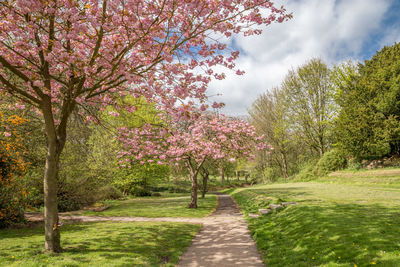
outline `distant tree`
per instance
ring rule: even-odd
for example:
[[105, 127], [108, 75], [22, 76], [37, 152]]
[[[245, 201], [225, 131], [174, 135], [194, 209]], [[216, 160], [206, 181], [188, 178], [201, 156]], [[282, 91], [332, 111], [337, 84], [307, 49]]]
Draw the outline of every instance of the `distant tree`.
[[[283, 92], [278, 88], [273, 88], [272, 90], [259, 96], [253, 104], [249, 112], [251, 119], [251, 123], [255, 126], [258, 133], [264, 135], [264, 140], [274, 148], [270, 153], [264, 155], [260, 154], [259, 158], [265, 156], [264, 162], [270, 159], [272, 165], [279, 166], [280, 174], [285, 178], [289, 176], [289, 165], [294, 162], [289, 158], [293, 155], [294, 149], [294, 144], [293, 135], [290, 122], [288, 119], [288, 110], [285, 106]], [[264, 169], [271, 166], [265, 166], [261, 168]]]
[[296, 134], [306, 145], [310, 149], [316, 152], [318, 156], [322, 156], [329, 146], [328, 137], [330, 123], [333, 113], [333, 88], [329, 76], [329, 69], [325, 63], [320, 59], [313, 59], [308, 62], [297, 69], [289, 72], [282, 84], [282, 90], [285, 100], [285, 107], [287, 108], [292, 129]]

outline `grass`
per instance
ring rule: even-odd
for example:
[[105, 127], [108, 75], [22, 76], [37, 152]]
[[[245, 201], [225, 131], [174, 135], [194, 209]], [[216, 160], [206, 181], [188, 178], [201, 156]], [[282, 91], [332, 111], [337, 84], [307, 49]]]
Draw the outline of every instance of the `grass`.
[[204, 199], [198, 198], [198, 209], [189, 209], [187, 207], [190, 202], [190, 196], [186, 194], [179, 194], [166, 197], [149, 197], [137, 198], [121, 201], [113, 201], [108, 203], [112, 207], [102, 212], [97, 212], [89, 211], [82, 213], [85, 215], [108, 216], [146, 217], [184, 217], [188, 218], [193, 217], [197, 218], [209, 215], [215, 208], [217, 203], [216, 200], [216, 196], [208, 193]]
[[109, 222], [105, 223], [85, 223], [62, 226], [62, 245], [64, 252], [60, 254], [54, 254], [42, 253], [44, 236], [43, 227], [19, 229], [11, 229], [0, 230], [0, 266], [118, 266], [175, 266], [180, 256], [190, 244], [192, 239], [199, 229], [200, 225], [177, 223], [122, 223]]
[[257, 212], [259, 208], [267, 207], [271, 203], [285, 201], [294, 201], [300, 203], [258, 218], [248, 218], [249, 227], [267, 266], [396, 266], [400, 266], [400, 176], [383, 176], [374, 172], [363, 172], [353, 176], [341, 174], [316, 180], [311, 182], [305, 182], [265, 185], [237, 189], [230, 192], [245, 213]]

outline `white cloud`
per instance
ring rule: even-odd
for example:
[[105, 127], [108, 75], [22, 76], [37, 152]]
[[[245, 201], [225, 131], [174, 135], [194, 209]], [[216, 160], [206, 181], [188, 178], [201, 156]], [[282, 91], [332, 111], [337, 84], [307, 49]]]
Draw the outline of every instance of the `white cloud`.
[[[239, 77], [228, 71], [226, 80], [212, 82], [210, 88], [211, 94], [222, 93], [221, 97], [216, 98], [216, 100], [225, 102], [226, 106], [223, 112], [232, 115], [245, 115], [247, 109], [256, 98], [262, 93], [274, 86], [278, 86], [290, 68], [297, 67], [313, 57], [320, 57], [328, 63], [336, 63], [348, 58], [358, 58], [366, 41], [372, 34], [380, 29], [385, 14], [390, 6], [390, 0], [344, 0], [340, 1], [330, 0], [300, 0], [296, 1], [276, 1], [277, 6], [284, 5], [289, 12], [293, 12], [293, 19], [281, 24], [273, 24], [266, 28], [261, 36], [241, 37], [236, 37], [235, 44], [242, 52], [237, 65], [241, 69], [246, 71], [245, 75]], [[392, 40], [399, 40], [400, 32], [395, 29], [388, 31], [385, 42]]]

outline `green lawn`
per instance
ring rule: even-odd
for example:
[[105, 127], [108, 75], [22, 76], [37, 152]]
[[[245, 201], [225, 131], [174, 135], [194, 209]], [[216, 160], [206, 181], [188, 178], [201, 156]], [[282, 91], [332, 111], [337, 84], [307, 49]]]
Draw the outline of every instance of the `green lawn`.
[[325, 178], [310, 182], [264, 185], [247, 188], [237, 189], [230, 192], [246, 214], [250, 212], [257, 212], [259, 208], [267, 207], [269, 203], [274, 203], [284, 201], [295, 201], [300, 204], [290, 206], [282, 210], [256, 218], [248, 218], [249, 227], [267, 266], [400, 266], [400, 176], [384, 176], [371, 172], [365, 172], [361, 175], [352, 176], [343, 172], [339, 175]]
[[85, 223], [62, 226], [62, 245], [64, 252], [58, 255], [42, 253], [44, 235], [42, 227], [0, 230], [0, 266], [121, 266], [175, 266], [180, 256], [190, 244], [192, 239], [199, 229], [200, 225], [177, 223], [122, 223], [109, 222], [105, 223]]
[[107, 216], [152, 217], [203, 217], [209, 215], [215, 208], [217, 203], [216, 196], [208, 193], [204, 199], [200, 198], [198, 200], [198, 209], [189, 209], [187, 207], [190, 202], [190, 196], [181, 194], [177, 196], [159, 197], [148, 197], [129, 199], [131, 200], [108, 202], [112, 207], [102, 212], [98, 212], [88, 211], [82, 214], [88, 215]]

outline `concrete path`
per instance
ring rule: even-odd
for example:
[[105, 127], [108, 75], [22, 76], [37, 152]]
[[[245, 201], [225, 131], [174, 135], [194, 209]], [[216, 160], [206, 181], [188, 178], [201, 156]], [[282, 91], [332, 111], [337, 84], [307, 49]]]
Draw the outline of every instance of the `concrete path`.
[[200, 266], [209, 267], [216, 266], [220, 267], [229, 266], [260, 267], [264, 266], [256, 246], [250, 235], [247, 224], [238, 209], [232, 198], [228, 195], [222, 194], [218, 196], [218, 205], [215, 213], [208, 217], [203, 222], [203, 227], [194, 239], [192, 244], [182, 256], [178, 264], [179, 267], [194, 267]]

